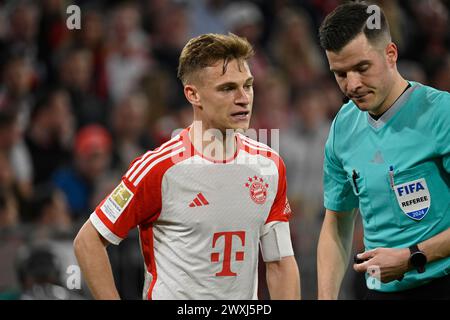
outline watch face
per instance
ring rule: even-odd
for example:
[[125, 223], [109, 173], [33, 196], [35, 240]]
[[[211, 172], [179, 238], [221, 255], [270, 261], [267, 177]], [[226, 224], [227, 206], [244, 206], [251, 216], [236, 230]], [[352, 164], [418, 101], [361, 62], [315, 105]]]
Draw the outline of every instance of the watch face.
[[426, 256], [421, 252], [416, 252], [411, 255], [410, 260], [412, 265], [417, 268], [418, 267], [424, 267], [427, 261]]

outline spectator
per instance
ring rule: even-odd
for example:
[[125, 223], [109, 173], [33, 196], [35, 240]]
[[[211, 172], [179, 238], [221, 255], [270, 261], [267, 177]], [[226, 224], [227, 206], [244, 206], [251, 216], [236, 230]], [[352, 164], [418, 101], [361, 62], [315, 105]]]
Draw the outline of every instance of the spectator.
[[17, 227], [19, 223], [19, 218], [18, 209], [17, 205], [16, 200], [12, 194], [6, 190], [0, 190], [0, 229], [3, 233], [4, 230], [13, 229]]
[[121, 172], [126, 171], [129, 163], [139, 155], [143, 153], [150, 148], [153, 144], [149, 141], [147, 133], [148, 115], [148, 101], [145, 95], [138, 93], [133, 93], [116, 106], [112, 114], [112, 127], [114, 138], [114, 151], [115, 163], [114, 167]]
[[297, 256], [302, 258], [300, 265], [305, 299], [315, 299], [317, 295], [316, 268], [316, 250], [319, 233], [312, 230], [319, 230], [321, 223], [323, 204], [321, 176], [322, 176], [323, 147], [326, 140], [330, 123], [327, 117], [327, 104], [321, 89], [309, 89], [296, 97], [293, 104], [294, 111], [291, 115], [292, 125], [280, 133], [280, 152], [284, 156], [288, 173], [289, 197], [292, 209], [298, 213], [293, 216], [292, 232]]
[[205, 29], [209, 32], [214, 33], [226, 34], [226, 26], [223, 17], [222, 13], [225, 8], [227, 4], [225, 0], [189, 0], [188, 3], [189, 18], [190, 18], [189, 22], [191, 26], [191, 36], [194, 37], [204, 33]]
[[21, 130], [24, 131], [28, 124], [33, 98], [32, 92], [33, 82], [33, 71], [32, 67], [24, 57], [19, 55], [19, 56], [10, 56], [4, 66], [4, 69], [2, 74], [3, 86], [0, 87], [0, 111], [4, 111], [17, 114], [19, 123], [18, 124]]
[[286, 75], [291, 86], [298, 90], [306, 87], [312, 83], [319, 80], [319, 78], [324, 72], [325, 68], [325, 64], [318, 46], [314, 40], [310, 18], [303, 11], [290, 9], [283, 9], [277, 18], [277, 28], [272, 36], [271, 47], [274, 56], [279, 64], [280, 68]]
[[140, 17], [138, 8], [132, 3], [124, 3], [113, 8], [110, 17], [111, 30], [108, 41], [108, 53], [105, 60], [108, 91], [111, 99], [113, 103], [117, 103], [133, 90], [137, 85], [144, 74], [148, 70], [150, 63], [149, 49], [150, 45], [146, 34], [140, 27]]
[[100, 7], [93, 5], [92, 6], [86, 5], [81, 8], [83, 15], [83, 28], [74, 32], [75, 34], [72, 46], [88, 50], [92, 53], [93, 70], [92, 72], [93, 78], [92, 89], [96, 96], [100, 98], [103, 102], [107, 102], [109, 97], [108, 86], [107, 82], [105, 60], [107, 55], [106, 40], [106, 28]]
[[86, 49], [71, 49], [66, 56], [62, 57], [59, 69], [59, 74], [62, 86], [67, 89], [70, 95], [73, 111], [76, 117], [77, 127], [80, 128], [88, 124], [95, 123], [106, 124], [105, 121], [108, 112], [107, 105], [96, 96], [93, 84], [93, 57], [92, 52]]
[[254, 3], [246, 1], [236, 1], [229, 4], [224, 11], [223, 17], [228, 31], [245, 38], [251, 43], [255, 50], [255, 55], [250, 62], [251, 62], [252, 73], [255, 79], [255, 86], [266, 77], [270, 68], [271, 62], [262, 45], [264, 18], [260, 8]]
[[31, 158], [28, 150], [22, 139], [22, 133], [19, 127], [17, 114], [13, 112], [0, 112], [0, 152], [3, 152], [11, 166], [14, 176], [16, 180], [19, 194], [22, 198], [27, 199], [32, 195], [32, 179], [33, 175]]
[[23, 247], [19, 253], [17, 259], [17, 270], [22, 289], [21, 300], [79, 300], [83, 298], [78, 295], [70, 291], [63, 286], [61, 279], [63, 270], [61, 261], [50, 244], [39, 244]]
[[53, 83], [58, 80], [58, 75], [55, 68], [55, 63], [56, 53], [69, 43], [71, 34], [67, 28], [66, 23], [66, 10], [64, 0], [42, 0], [40, 7], [41, 13], [38, 28], [38, 37], [37, 42], [39, 50], [38, 56], [40, 61], [44, 63], [46, 70], [47, 79], [48, 83]]
[[71, 155], [72, 139], [73, 141], [75, 120], [71, 108], [69, 95], [64, 89], [58, 88], [54, 88], [45, 93], [35, 106], [32, 113], [30, 126], [26, 134], [25, 141], [30, 152], [33, 164], [34, 178], [33, 183], [36, 185], [50, 180], [52, 174], [55, 170], [68, 163]]
[[75, 141], [74, 160], [73, 164], [69, 167], [61, 169], [55, 172], [53, 179], [54, 183], [64, 192], [68, 200], [70, 210], [74, 220], [83, 219], [93, 210], [92, 198], [95, 193], [98, 186], [107, 175], [109, 171], [111, 159], [112, 142], [110, 134], [104, 127], [97, 125], [91, 125], [81, 128], [76, 136]]
[[1, 47], [0, 45], [0, 64], [1, 64], [8, 59], [8, 55], [22, 55], [28, 64], [32, 65], [39, 73], [39, 79], [42, 75], [43, 71], [38, 60], [38, 54], [37, 35], [38, 27], [39, 11], [37, 7], [32, 1], [26, 0], [20, 0], [18, 1], [10, 2], [6, 8], [7, 13], [5, 17], [7, 21], [5, 25], [5, 41]]
[[30, 211], [33, 212], [33, 220], [36, 233], [39, 234], [38, 238], [47, 237], [61, 233], [66, 233], [71, 231], [72, 223], [66, 198], [63, 192], [59, 190], [50, 183], [38, 185], [37, 187], [30, 204]]

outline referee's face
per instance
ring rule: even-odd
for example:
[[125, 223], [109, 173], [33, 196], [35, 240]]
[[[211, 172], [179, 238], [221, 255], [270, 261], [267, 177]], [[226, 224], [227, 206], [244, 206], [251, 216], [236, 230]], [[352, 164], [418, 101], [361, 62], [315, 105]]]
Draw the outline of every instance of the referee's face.
[[218, 129], [224, 133], [228, 129], [248, 129], [251, 116], [253, 101], [253, 77], [246, 61], [230, 60], [225, 66], [223, 61], [219, 61], [213, 65], [205, 68], [200, 71], [195, 85], [191, 86], [195, 92], [195, 99], [190, 101], [194, 107], [194, 120], [200, 120], [204, 129]]
[[338, 52], [326, 52], [331, 71], [334, 73], [337, 82], [342, 92], [356, 104], [359, 109], [375, 115], [381, 114], [387, 110], [390, 106], [390, 96], [395, 77], [397, 53], [395, 45], [391, 43], [386, 47], [381, 45], [379, 48], [369, 43], [365, 35], [362, 33]]

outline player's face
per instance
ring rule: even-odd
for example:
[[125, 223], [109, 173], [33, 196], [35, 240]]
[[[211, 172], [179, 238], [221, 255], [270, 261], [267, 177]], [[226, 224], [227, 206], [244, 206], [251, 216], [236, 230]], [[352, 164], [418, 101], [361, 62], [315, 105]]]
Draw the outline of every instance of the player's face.
[[330, 67], [342, 92], [356, 104], [358, 108], [363, 111], [367, 111], [375, 115], [383, 113], [389, 107], [387, 99], [394, 83], [394, 73], [397, 56], [397, 49], [392, 42], [385, 48], [377, 48], [370, 44], [365, 35], [361, 33], [340, 51], [336, 53], [328, 51], [326, 53]]
[[248, 129], [251, 116], [253, 101], [253, 78], [248, 65], [246, 61], [230, 60], [226, 68], [226, 72], [223, 74], [223, 61], [219, 61], [212, 66], [202, 69], [199, 73], [195, 88], [198, 99], [194, 104], [196, 120], [201, 120], [204, 129], [218, 129], [224, 133], [227, 129]]

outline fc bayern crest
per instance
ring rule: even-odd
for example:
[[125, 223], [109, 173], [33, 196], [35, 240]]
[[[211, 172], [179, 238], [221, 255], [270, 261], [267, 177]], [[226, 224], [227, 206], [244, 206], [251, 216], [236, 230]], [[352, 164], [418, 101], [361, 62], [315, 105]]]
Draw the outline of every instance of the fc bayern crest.
[[264, 180], [265, 179], [255, 176], [253, 178], [249, 177], [247, 183], [245, 183], [245, 187], [249, 188], [249, 190], [250, 196], [253, 201], [258, 204], [264, 204], [267, 198], [267, 190], [269, 186]]

